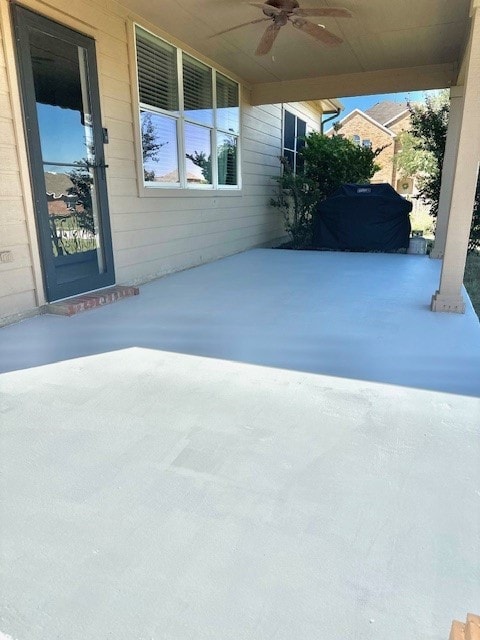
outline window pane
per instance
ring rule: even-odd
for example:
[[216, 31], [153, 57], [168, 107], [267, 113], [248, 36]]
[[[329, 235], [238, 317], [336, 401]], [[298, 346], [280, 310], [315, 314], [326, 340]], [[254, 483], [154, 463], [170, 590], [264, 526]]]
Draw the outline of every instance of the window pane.
[[295, 150], [295, 116], [286, 110], [284, 113], [284, 147], [288, 149]]
[[298, 118], [297, 119], [297, 131], [296, 148], [297, 152], [301, 150], [305, 145], [304, 137], [306, 136], [306, 122]]
[[239, 134], [239, 123], [240, 117], [238, 84], [218, 73], [216, 75], [217, 124], [217, 127], [226, 131]]
[[213, 104], [212, 81], [212, 69], [183, 53], [183, 76], [184, 98], [184, 105], [185, 117], [209, 125], [213, 125]]
[[284, 149], [283, 155], [286, 161], [288, 166], [291, 171], [294, 171], [295, 156], [294, 152], [286, 149]]
[[218, 173], [218, 185], [238, 185], [237, 174], [237, 137], [220, 133], [217, 135], [217, 151]]
[[372, 143], [370, 139], [364, 139], [362, 143], [363, 146], [369, 148], [371, 148], [372, 147]]
[[178, 100], [178, 81], [176, 49], [170, 45], [137, 27], [136, 32], [136, 42], [138, 77], [140, 101], [145, 104], [169, 111], [178, 112], [179, 107]]
[[305, 165], [305, 161], [302, 155], [297, 153], [296, 158], [296, 162], [295, 173], [298, 175], [303, 173]]
[[186, 161], [186, 173], [187, 183], [192, 184], [212, 184], [211, 140], [210, 129], [194, 125], [189, 123], [185, 123], [185, 139]]
[[142, 150], [145, 185], [150, 186], [160, 183], [179, 183], [176, 122], [174, 118], [146, 111], [140, 111], [141, 121]]

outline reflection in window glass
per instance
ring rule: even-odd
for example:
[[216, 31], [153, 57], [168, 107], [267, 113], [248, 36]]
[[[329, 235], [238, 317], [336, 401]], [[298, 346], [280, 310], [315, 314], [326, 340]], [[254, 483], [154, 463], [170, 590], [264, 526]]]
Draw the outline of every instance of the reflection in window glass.
[[144, 187], [201, 187], [226, 188], [240, 185], [239, 149], [240, 121], [240, 89], [237, 83], [161, 39], [136, 26], [137, 77], [138, 81], [144, 179]]
[[237, 185], [237, 137], [221, 133], [219, 133], [217, 139], [218, 185], [228, 185], [233, 186]]
[[99, 213], [95, 186], [95, 178], [92, 170], [88, 165], [79, 163], [75, 167], [44, 164], [44, 176], [53, 256], [58, 257], [82, 253], [97, 252], [99, 272], [103, 273], [104, 269], [99, 232]]
[[216, 91], [217, 109], [216, 113], [217, 119], [217, 127], [225, 131], [237, 134], [239, 133], [239, 123], [240, 117], [238, 85], [221, 74], [216, 73]]
[[179, 183], [176, 120], [170, 117], [148, 111], [140, 110], [141, 122], [142, 152], [143, 159], [144, 177], [145, 183], [151, 186], [155, 184]]
[[283, 149], [283, 156], [289, 169], [294, 173], [301, 173], [304, 168], [304, 161], [303, 157], [300, 153], [305, 146], [305, 138], [307, 131], [307, 126], [305, 121], [285, 109], [284, 114]]
[[291, 150], [295, 150], [295, 125], [296, 117], [291, 113], [285, 110], [284, 121], [284, 148]]
[[306, 127], [306, 122], [298, 118], [297, 119], [296, 145], [297, 153], [303, 149], [305, 145]]
[[294, 152], [287, 149], [284, 149], [283, 155], [287, 164], [289, 169], [292, 171], [296, 170], [295, 169], [295, 156]]
[[193, 185], [212, 184], [212, 163], [211, 159], [212, 155], [210, 129], [189, 123], [185, 123], [185, 144], [186, 166], [186, 177], [187, 183]]

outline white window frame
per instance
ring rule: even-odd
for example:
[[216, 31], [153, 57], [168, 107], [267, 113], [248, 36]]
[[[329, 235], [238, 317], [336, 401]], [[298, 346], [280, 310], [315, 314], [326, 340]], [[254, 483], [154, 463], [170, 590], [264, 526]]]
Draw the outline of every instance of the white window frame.
[[[234, 195], [242, 190], [241, 159], [242, 116], [241, 107], [241, 84], [226, 74], [217, 70], [195, 56], [190, 52], [185, 51], [138, 23], [132, 21], [134, 73], [135, 85], [132, 89], [137, 106], [136, 139], [136, 145], [140, 195], [156, 195], [167, 190], [181, 191], [186, 195], [191, 191], [195, 191], [199, 195], [203, 192], [210, 195], [213, 191], [223, 194], [227, 193]], [[137, 47], [137, 28], [145, 32], [175, 48], [177, 57], [178, 95], [179, 104], [178, 114], [140, 102], [138, 72]], [[144, 172], [140, 114], [141, 110], [165, 116], [176, 121], [178, 172], [179, 178], [179, 183], [151, 183], [144, 180]], [[212, 107], [213, 117], [211, 126], [186, 117], [184, 107], [183, 72], [183, 53], [210, 69], [212, 81]], [[211, 154], [212, 162], [212, 184], [187, 183], [186, 164], [185, 123], [208, 129], [210, 133]], [[238, 133], [233, 133], [217, 126], [217, 73], [226, 78], [237, 85], [238, 91], [239, 126]], [[217, 142], [219, 133], [236, 138], [236, 174], [237, 184], [233, 185], [218, 184], [218, 169]]]

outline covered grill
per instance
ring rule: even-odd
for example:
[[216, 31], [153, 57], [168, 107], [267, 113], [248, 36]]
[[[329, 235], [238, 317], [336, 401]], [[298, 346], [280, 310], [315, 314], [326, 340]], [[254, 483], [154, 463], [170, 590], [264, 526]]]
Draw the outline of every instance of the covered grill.
[[313, 243], [316, 248], [362, 250], [392, 250], [408, 248], [411, 228], [409, 214], [412, 209], [412, 204], [401, 196], [388, 183], [363, 185], [355, 184], [344, 184], [327, 199], [319, 203], [313, 219]]

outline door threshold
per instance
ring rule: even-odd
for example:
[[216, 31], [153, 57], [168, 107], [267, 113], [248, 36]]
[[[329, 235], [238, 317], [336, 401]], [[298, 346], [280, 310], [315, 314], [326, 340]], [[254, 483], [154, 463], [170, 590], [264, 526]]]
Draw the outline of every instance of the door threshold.
[[71, 316], [92, 309], [110, 304], [122, 299], [139, 294], [139, 288], [134, 286], [129, 286], [115, 285], [115, 286], [93, 292], [89, 292], [84, 294], [45, 305], [44, 313], [49, 314]]

